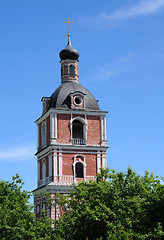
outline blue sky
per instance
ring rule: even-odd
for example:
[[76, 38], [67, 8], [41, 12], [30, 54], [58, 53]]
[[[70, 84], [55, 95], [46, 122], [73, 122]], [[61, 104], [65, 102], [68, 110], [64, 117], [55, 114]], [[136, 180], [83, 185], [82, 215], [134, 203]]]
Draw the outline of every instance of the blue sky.
[[58, 53], [67, 45], [67, 30], [64, 21], [69, 15], [76, 23], [72, 26], [71, 35], [72, 45], [80, 52], [79, 65], [79, 82], [88, 89], [99, 101], [101, 109], [109, 112], [107, 117], [108, 157], [108, 167], [123, 171], [130, 165], [138, 174], [143, 174], [146, 169], [158, 176], [164, 176], [164, 42], [164, 0], [122, 0], [84, 1], [25, 0], [0, 0], [0, 94], [1, 98], [0, 105], [1, 112], [0, 129], [0, 179], [9, 181], [16, 172], [24, 179], [26, 189], [33, 190], [36, 186], [36, 160], [35, 156], [37, 139], [37, 130], [34, 122], [42, 113], [41, 97], [50, 96], [60, 83], [60, 66]]

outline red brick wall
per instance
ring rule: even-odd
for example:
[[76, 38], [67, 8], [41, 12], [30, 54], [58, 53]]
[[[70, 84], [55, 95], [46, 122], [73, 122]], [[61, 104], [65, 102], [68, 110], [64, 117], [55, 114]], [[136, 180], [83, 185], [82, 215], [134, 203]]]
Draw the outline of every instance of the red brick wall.
[[73, 175], [73, 158], [75, 154], [62, 154], [62, 161], [63, 165], [62, 167], [63, 171], [63, 175]]
[[[85, 157], [86, 167], [86, 175], [89, 176], [95, 176], [97, 173], [97, 155], [95, 154], [88, 154], [88, 156], [86, 152], [86, 154], [79, 154], [82, 155]], [[62, 161], [63, 165], [62, 167], [63, 171], [63, 175], [73, 175], [73, 164], [74, 156], [78, 153], [63, 153], [62, 156]], [[77, 157], [76, 160], [77, 160], [81, 157]]]
[[60, 143], [69, 143], [71, 138], [70, 131], [69, 122], [70, 124], [70, 116], [71, 118], [70, 114], [58, 114], [57, 127], [58, 125], [57, 129], [58, 127], [58, 137], [57, 141]]
[[97, 160], [96, 155], [87, 155], [86, 158], [86, 176], [96, 176], [97, 172]]
[[87, 134], [87, 144], [90, 145], [98, 145], [100, 144], [101, 136], [100, 121], [100, 117], [98, 116], [87, 116], [88, 127]]

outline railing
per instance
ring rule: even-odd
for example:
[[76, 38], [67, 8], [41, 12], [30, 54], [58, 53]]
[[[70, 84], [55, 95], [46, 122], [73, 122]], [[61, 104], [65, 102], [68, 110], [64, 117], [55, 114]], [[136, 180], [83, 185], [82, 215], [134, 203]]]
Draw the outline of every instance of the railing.
[[76, 138], [72, 139], [72, 144], [79, 145], [85, 145], [86, 143], [85, 139], [81, 139]]

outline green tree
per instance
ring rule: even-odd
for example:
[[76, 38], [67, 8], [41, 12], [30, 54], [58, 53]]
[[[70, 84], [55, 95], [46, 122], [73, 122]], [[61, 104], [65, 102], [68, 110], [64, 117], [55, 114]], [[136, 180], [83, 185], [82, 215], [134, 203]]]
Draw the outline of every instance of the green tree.
[[127, 173], [103, 170], [98, 174], [95, 182], [90, 181], [88, 182], [80, 182], [68, 196], [60, 198], [58, 202], [66, 213], [56, 222], [55, 229], [56, 239], [73, 240], [97, 240], [95, 239], [104, 240], [137, 240], [142, 239], [157, 240], [164, 239], [164, 188], [159, 178], [154, 176], [146, 171], [143, 177], [137, 174], [128, 167]]
[[51, 226], [51, 221], [43, 215], [41, 219], [35, 222], [35, 217], [32, 211], [33, 207], [30, 205], [29, 200], [31, 193], [22, 189], [23, 183], [19, 176], [17, 175], [12, 178], [12, 182], [0, 181], [0, 239], [5, 240], [25, 240], [34, 239], [32, 240], [39, 239], [52, 239], [53, 230]]

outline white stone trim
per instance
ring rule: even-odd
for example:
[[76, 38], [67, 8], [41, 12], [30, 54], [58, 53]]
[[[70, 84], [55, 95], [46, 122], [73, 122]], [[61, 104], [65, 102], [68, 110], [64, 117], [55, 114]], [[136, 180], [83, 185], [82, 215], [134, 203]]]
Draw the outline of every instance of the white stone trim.
[[104, 134], [103, 121], [103, 116], [101, 116], [101, 121], [100, 119], [101, 123], [101, 141], [105, 140], [104, 139], [104, 135], [103, 132]]
[[59, 172], [59, 176], [62, 176], [62, 154], [63, 153], [59, 152], [58, 160]]
[[49, 177], [53, 176], [52, 175], [52, 156], [50, 155], [48, 156], [49, 162]]
[[104, 131], [104, 139], [106, 142], [106, 117], [104, 116], [103, 126], [104, 125], [103, 127]]
[[40, 141], [39, 136], [39, 125], [37, 123], [37, 148], [39, 148], [39, 139]]
[[57, 113], [55, 113], [54, 116], [55, 120], [54, 118], [55, 122], [54, 120], [55, 127], [55, 129], [54, 136], [55, 140], [57, 140]]
[[46, 179], [46, 160], [45, 157], [42, 161], [42, 179], [43, 185], [45, 183]]
[[70, 126], [71, 137], [71, 141], [73, 137], [72, 134], [72, 120], [73, 122], [72, 116], [72, 112], [71, 114], [71, 118], [69, 126]]
[[84, 110], [84, 111], [82, 110], [80, 111], [76, 109], [71, 109], [73, 110], [67, 109], [69, 110], [65, 109], [66, 110], [60, 109], [51, 109], [53, 108], [50, 109], [46, 112], [39, 118], [34, 122], [37, 124], [38, 124], [42, 122], [44, 120], [52, 113], [70, 114], [72, 113], [73, 114], [88, 115], [101, 116], [105, 115], [105, 117], [108, 112], [106, 111], [93, 110], [91, 111]]
[[101, 172], [100, 171], [101, 165], [101, 155], [99, 151], [97, 154], [97, 173]]
[[75, 120], [79, 120], [83, 125], [83, 136], [86, 141], [87, 139], [87, 132], [88, 126], [87, 128], [88, 123], [87, 125], [87, 120], [79, 116], [78, 116], [74, 118], [73, 119], [71, 114], [70, 126], [71, 136], [71, 141], [73, 137], [72, 138], [73, 134], [72, 129], [73, 121]]
[[72, 184], [68, 186], [64, 185], [50, 185], [48, 184], [42, 187], [40, 187], [32, 191], [34, 194], [35, 195], [37, 195], [44, 192], [47, 192], [52, 194], [53, 193], [59, 192], [60, 193], [69, 193], [70, 191], [73, 187], [73, 181]]
[[[74, 176], [74, 180], [76, 183], [76, 175], [75, 177], [76, 171], [75, 173], [76, 168], [75, 167], [77, 163], [81, 163], [83, 166], [83, 171], [84, 177], [83, 178], [85, 182], [86, 178], [86, 167], [85, 156], [81, 155], [82, 154], [78, 154], [74, 156], [73, 170]], [[80, 157], [84, 160], [83, 161], [79, 158], [78, 160], [78, 157]]]
[[104, 152], [102, 155], [102, 168], [106, 168], [106, 154]]
[[[95, 152], [100, 151], [105, 152], [103, 151], [107, 151], [108, 147], [109, 146], [96, 146], [90, 147], [92, 146], [75, 145], [77, 146], [71, 145], [71, 148], [70, 145], [52, 145], [50, 146], [49, 146], [45, 149], [38, 153], [36, 153], [36, 157], [37, 155], [38, 159], [41, 159], [46, 156], [50, 153], [50, 150], [53, 154], [53, 151], [59, 151], [57, 152], [62, 151], [64, 153], [76, 153], [74, 152], [81, 154], [95, 154]], [[66, 151], [69, 150], [71, 151]]]
[[47, 143], [47, 125], [46, 121], [43, 121], [41, 125], [41, 143], [43, 148], [46, 147]]
[[52, 112], [50, 115], [50, 138], [53, 139], [54, 137], [54, 115]]
[[57, 176], [57, 152], [55, 152], [57, 151], [53, 152], [52, 159], [53, 157], [53, 175], [56, 176]]
[[39, 183], [40, 179], [40, 163], [41, 162], [37, 161], [37, 180]]

